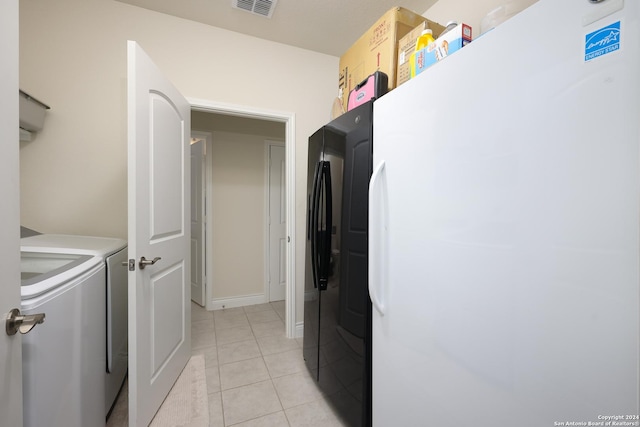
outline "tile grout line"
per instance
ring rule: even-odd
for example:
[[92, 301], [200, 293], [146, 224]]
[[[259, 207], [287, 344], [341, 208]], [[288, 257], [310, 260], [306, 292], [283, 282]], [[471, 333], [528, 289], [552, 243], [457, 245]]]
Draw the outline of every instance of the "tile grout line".
[[[302, 351], [302, 344], [294, 338], [296, 344], [295, 348], [284, 351], [281, 351], [265, 355], [264, 351], [266, 351], [260, 344], [255, 332], [254, 325], [256, 324], [269, 322], [270, 320], [250, 322], [247, 311], [243, 309], [243, 313], [251, 331], [251, 338], [258, 348], [258, 352], [263, 364], [267, 370], [268, 378], [272, 387], [276, 394], [280, 408], [280, 410], [272, 412], [253, 418], [243, 421], [244, 422], [260, 419], [260, 418], [275, 414], [282, 411], [288, 426], [291, 426], [291, 421], [284, 406], [279, 392], [275, 385], [275, 379], [283, 377], [283, 374], [275, 378], [265, 359], [266, 356], [271, 356], [290, 351]], [[220, 346], [215, 320], [212, 312], [214, 327], [216, 350], [217, 370], [220, 389], [220, 403], [222, 411], [223, 425], [228, 427], [225, 412], [224, 402], [222, 398], [223, 392], [246, 386], [244, 385], [231, 388], [227, 390], [223, 390], [222, 381]], [[271, 321], [279, 320], [280, 322], [284, 321], [276, 309], [272, 306], [268, 309], [257, 311], [255, 313], [272, 310], [276, 312], [277, 318]], [[311, 402], [299, 404], [288, 409], [300, 407]], [[320, 398], [315, 400], [323, 400], [325, 396], [323, 392]], [[222, 329], [233, 329], [239, 326], [233, 326], [231, 327]], [[264, 380], [251, 383], [254, 384], [264, 381]], [[270, 334], [260, 338], [270, 337]], [[298, 372], [286, 375], [293, 375], [300, 372]], [[234, 344], [232, 343], [227, 343], [223, 345]], [[245, 342], [250, 340], [241, 340]], [[243, 359], [238, 361], [249, 360]], [[227, 363], [233, 363], [237, 361]], [[251, 311], [249, 313], [255, 312]]]
[[222, 423], [223, 427], [227, 426], [225, 414], [224, 401], [223, 397], [222, 382], [221, 369], [220, 371], [221, 366], [219, 345], [218, 340], [218, 336], [215, 322], [215, 318], [214, 311], [211, 312], [214, 326], [215, 339], [216, 347], [216, 355], [218, 375], [218, 379], [220, 391], [220, 406], [222, 414]]

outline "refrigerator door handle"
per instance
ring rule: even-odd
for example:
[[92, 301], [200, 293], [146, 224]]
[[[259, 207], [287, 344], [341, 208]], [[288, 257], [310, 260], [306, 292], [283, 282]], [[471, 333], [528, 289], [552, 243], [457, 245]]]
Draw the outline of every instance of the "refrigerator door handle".
[[380, 298], [383, 293], [382, 287], [387, 281], [388, 239], [387, 235], [388, 225], [388, 213], [387, 215], [388, 204], [386, 186], [386, 180], [381, 177], [386, 178], [385, 169], [385, 162], [381, 161], [372, 174], [369, 187], [369, 259], [368, 270], [369, 278], [368, 289], [372, 304], [381, 316], [385, 316], [385, 306], [384, 301]]
[[310, 220], [309, 228], [310, 226], [311, 252], [311, 266], [314, 288], [318, 288], [318, 250], [317, 246], [318, 240], [318, 220], [319, 216], [318, 214], [320, 194], [320, 181], [322, 162], [318, 162], [314, 176], [311, 205]]
[[324, 185], [324, 191], [325, 201], [324, 205], [325, 211], [325, 229], [322, 237], [324, 240], [322, 247], [323, 251], [320, 255], [320, 263], [319, 284], [320, 290], [326, 290], [330, 273], [331, 238], [332, 228], [332, 199], [331, 176], [330, 162], [324, 161], [322, 169], [322, 181]]

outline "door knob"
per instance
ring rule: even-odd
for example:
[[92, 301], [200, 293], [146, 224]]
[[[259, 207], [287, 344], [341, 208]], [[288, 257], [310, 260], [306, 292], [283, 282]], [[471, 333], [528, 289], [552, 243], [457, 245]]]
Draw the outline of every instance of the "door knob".
[[152, 260], [148, 260], [143, 256], [142, 258], [141, 256], [139, 263], [139, 267], [140, 269], [144, 269], [147, 265], [154, 265], [157, 261], [161, 260], [161, 257], [156, 257]]
[[22, 334], [25, 334], [31, 331], [36, 325], [44, 322], [45, 314], [41, 313], [32, 315], [21, 315], [19, 309], [12, 309], [7, 316], [6, 321], [6, 331], [7, 335], [15, 335], [18, 331]]

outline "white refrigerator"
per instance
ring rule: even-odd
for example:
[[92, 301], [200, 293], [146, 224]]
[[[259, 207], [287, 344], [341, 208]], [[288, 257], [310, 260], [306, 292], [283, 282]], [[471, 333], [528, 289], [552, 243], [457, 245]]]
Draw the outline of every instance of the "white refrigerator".
[[375, 102], [373, 168], [369, 191], [369, 291], [372, 302], [373, 426], [494, 426], [639, 425], [640, 187], [640, 8], [639, 0], [542, 0]]

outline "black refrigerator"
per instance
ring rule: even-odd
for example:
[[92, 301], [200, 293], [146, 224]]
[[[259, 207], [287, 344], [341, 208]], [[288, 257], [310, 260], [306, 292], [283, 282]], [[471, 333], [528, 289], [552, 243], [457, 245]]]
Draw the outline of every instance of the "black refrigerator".
[[303, 354], [308, 370], [338, 415], [350, 426], [371, 426], [371, 304], [368, 291], [368, 187], [372, 169], [372, 120], [373, 100], [342, 115], [316, 131], [309, 139], [307, 199], [307, 218]]

